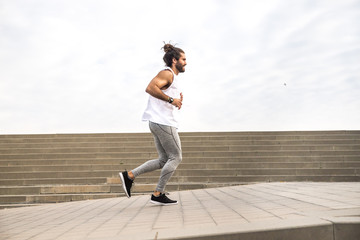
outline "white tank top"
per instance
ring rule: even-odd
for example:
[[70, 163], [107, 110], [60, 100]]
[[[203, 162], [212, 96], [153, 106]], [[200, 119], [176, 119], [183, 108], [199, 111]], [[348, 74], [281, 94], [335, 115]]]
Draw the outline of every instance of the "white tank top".
[[[156, 98], [150, 95], [149, 97], [147, 106], [143, 114], [142, 119], [144, 121], [149, 121], [160, 124], [174, 127], [178, 128], [178, 120], [179, 110], [174, 106], [168, 102]], [[172, 68], [168, 67], [164, 70], [170, 70], [173, 75], [173, 81], [171, 85], [166, 89], [161, 91], [166, 95], [173, 98], [180, 98], [180, 91], [178, 87], [178, 82]]]

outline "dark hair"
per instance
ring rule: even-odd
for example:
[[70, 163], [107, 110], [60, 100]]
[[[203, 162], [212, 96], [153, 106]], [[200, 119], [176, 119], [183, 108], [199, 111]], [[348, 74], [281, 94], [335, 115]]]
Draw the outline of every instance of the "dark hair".
[[165, 44], [163, 48], [165, 53], [163, 59], [166, 65], [166, 66], [171, 67], [172, 65], [172, 61], [174, 57], [178, 61], [182, 52], [183, 53], [185, 52], [181, 49], [174, 46], [169, 43], [167, 44]]

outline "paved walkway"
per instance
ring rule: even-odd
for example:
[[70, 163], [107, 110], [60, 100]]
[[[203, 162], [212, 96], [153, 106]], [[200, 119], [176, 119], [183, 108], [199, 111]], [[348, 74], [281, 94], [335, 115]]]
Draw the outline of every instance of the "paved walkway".
[[117, 198], [53, 204], [30, 207], [0, 210], [0, 240], [25, 240], [29, 239], [46, 240], [79, 240], [152, 239], [240, 239], [290, 239], [295, 240], [299, 239], [344, 240], [360, 239], [360, 183], [332, 183], [292, 182], [290, 183], [266, 183], [219, 188], [176, 192], [170, 194], [171, 198], [179, 200], [179, 204], [172, 206], [156, 206], [149, 203], [149, 196], [135, 196], [131, 198]]

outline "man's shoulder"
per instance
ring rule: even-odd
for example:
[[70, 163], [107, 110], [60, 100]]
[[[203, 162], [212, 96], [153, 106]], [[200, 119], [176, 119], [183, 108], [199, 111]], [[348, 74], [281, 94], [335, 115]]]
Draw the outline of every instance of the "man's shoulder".
[[158, 74], [158, 76], [164, 79], [167, 79], [172, 80], [173, 76], [173, 74], [171, 70], [169, 69], [165, 69], [161, 70]]

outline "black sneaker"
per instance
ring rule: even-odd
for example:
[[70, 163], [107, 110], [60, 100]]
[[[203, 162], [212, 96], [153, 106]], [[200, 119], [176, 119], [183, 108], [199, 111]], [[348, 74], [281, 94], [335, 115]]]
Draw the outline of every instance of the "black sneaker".
[[151, 200], [150, 202], [157, 205], [176, 205], [178, 202], [174, 200], [169, 199], [164, 193], [162, 194], [161, 194], [157, 197], [153, 195], [151, 196]]
[[121, 179], [123, 188], [125, 193], [126, 193], [127, 197], [130, 198], [131, 196], [131, 188], [133, 183], [133, 179], [132, 181], [128, 176], [128, 175], [127, 171], [123, 171], [125, 172], [119, 172], [119, 175]]

